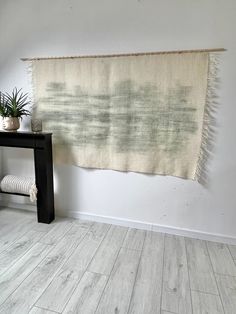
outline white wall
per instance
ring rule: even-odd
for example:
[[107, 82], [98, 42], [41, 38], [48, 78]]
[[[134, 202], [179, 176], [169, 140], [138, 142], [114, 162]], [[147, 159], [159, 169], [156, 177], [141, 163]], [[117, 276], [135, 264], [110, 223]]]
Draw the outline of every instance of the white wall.
[[[219, 93], [220, 108], [217, 117], [219, 128], [214, 157], [211, 164], [210, 179], [210, 187], [205, 189], [197, 183], [171, 177], [153, 176], [134, 173], [123, 173], [114, 171], [88, 170], [70, 166], [55, 166], [56, 206], [58, 211], [69, 212], [83, 212], [153, 223], [176, 228], [183, 228], [227, 236], [236, 237], [236, 147], [235, 143], [236, 125], [235, 121], [236, 113], [235, 101], [236, 97], [236, 68], [235, 64], [236, 42], [235, 38], [236, 20], [236, 0], [217, 1], [213, 0], [164, 0], [102, 0], [98, 1], [82, 0], [0, 0], [0, 90], [9, 91], [15, 86], [29, 90], [25, 64], [19, 60], [20, 57], [35, 56], [54, 56], [88, 54], [101, 54], [203, 48], [224, 47], [229, 50], [222, 55], [220, 72], [221, 86]], [[3, 150], [4, 173], [12, 171], [21, 174], [33, 172], [31, 153], [23, 152], [16, 154], [8, 150]]]

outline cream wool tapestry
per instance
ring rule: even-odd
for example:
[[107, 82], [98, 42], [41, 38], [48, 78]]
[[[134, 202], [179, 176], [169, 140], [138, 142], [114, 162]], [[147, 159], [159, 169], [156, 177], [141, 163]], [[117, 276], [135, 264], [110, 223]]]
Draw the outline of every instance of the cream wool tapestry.
[[215, 54], [194, 52], [190, 53], [151, 54], [63, 58], [34, 59], [30, 62], [35, 105], [34, 116], [43, 120], [44, 131], [53, 132], [54, 144], [54, 162], [73, 164], [84, 167], [177, 176], [183, 178], [197, 180], [204, 175], [206, 158], [208, 153], [207, 144], [209, 137], [211, 113], [216, 67], [216, 61]]

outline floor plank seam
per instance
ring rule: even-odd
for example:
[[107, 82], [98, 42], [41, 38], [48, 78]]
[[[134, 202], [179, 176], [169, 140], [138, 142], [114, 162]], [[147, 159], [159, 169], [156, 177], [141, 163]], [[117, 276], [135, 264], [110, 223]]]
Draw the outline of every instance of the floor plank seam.
[[120, 248], [126, 249], [132, 251], [140, 252], [143, 250], [139, 249], [136, 249], [124, 247], [123, 246]]
[[187, 266], [188, 282], [190, 294], [190, 298], [191, 306], [192, 314], [193, 312], [193, 306], [192, 293], [190, 281], [189, 266], [188, 253], [187, 255], [186, 241], [184, 236], [184, 243], [185, 253]]
[[[101, 238], [101, 242], [98, 247], [95, 251], [91, 260], [88, 264], [86, 268], [83, 271], [82, 269], [83, 273], [83, 274], [78, 281], [73, 290], [70, 296], [70, 297], [65, 304], [61, 313], [65, 310], [67, 305], [70, 301], [75, 291], [79, 285], [83, 277], [86, 272], [92, 273], [100, 275], [102, 275], [109, 278], [107, 275], [102, 274], [90, 271], [88, 271], [89, 266], [93, 259], [96, 253], [103, 241], [107, 234], [110, 229], [111, 229], [112, 225], [111, 224], [105, 233], [102, 239]], [[91, 225], [90, 230], [94, 224], [95, 226], [95, 222]]]
[[125, 250], [137, 252], [137, 253], [143, 251], [141, 250], [135, 249], [123, 247], [121, 247], [121, 249], [125, 249]]
[[[55, 247], [51, 245], [48, 245], [44, 244], [47, 246], [51, 246], [51, 249], [47, 254], [36, 266], [21, 282], [4, 301], [1, 305], [1, 306], [8, 301], [8, 300], [14, 293], [24, 282], [39, 266], [47, 257], [51, 252], [52, 251], [53, 251]], [[40, 294], [39, 298], [36, 301], [32, 306], [32, 307], [37, 306], [34, 304], [36, 304], [38, 300], [41, 296], [42, 294]], [[55, 275], [59, 272], [64, 263], [59, 268], [56, 273]], [[90, 228], [88, 228], [88, 229], [84, 236], [86, 235]], [[43, 291], [42, 293], [43, 293], [48, 286], [43, 290]], [[83, 237], [82, 236], [81, 240], [82, 242]], [[52, 282], [50, 281], [48, 285]], [[53, 276], [52, 281], [54, 277], [55, 276]], [[79, 241], [78, 246], [80, 242], [80, 241]], [[72, 251], [71, 255], [73, 253]]]
[[228, 250], [232, 258], [235, 265], [236, 265], [236, 260], [233, 255], [230, 249], [229, 245], [227, 245]]
[[99, 272], [95, 272], [90, 270], [88, 270], [88, 266], [85, 271], [85, 272], [97, 275], [100, 275], [105, 277], [109, 277], [109, 275], [100, 273]]
[[199, 290], [195, 289], [191, 289], [191, 291], [196, 292], [202, 293], [205, 294], [214, 296], [218, 296], [219, 298], [219, 294], [212, 293]]
[[56, 312], [56, 311], [41, 307], [34, 305], [33, 305], [30, 310], [30, 311], [34, 308], [36, 308], [48, 311], [53, 313], [60, 314], [63, 312]]
[[[160, 311], [164, 311], [168, 313], [169, 314], [181, 314], [179, 313], [174, 312], [170, 311], [167, 311], [163, 309]], [[162, 314], [162, 312], [160, 313]]]
[[161, 291], [160, 306], [160, 314], [161, 314], [161, 313], [164, 309], [162, 307], [162, 301], [163, 291], [164, 281], [163, 283], [164, 279], [164, 271], [165, 255], [165, 245], [166, 239], [166, 235], [164, 232], [163, 237], [164, 237], [163, 242], [163, 249], [162, 264], [162, 271], [161, 286]]
[[[68, 222], [67, 226], [68, 225], [71, 224], [70, 228], [61, 236], [60, 235], [57, 239], [57, 242], [50, 244], [51, 243], [46, 243], [39, 241], [43, 239], [42, 238], [37, 242], [39, 242], [43, 244], [52, 245], [52, 246], [56, 246], [58, 242], [62, 240], [67, 233], [72, 229], [73, 225], [73, 224]], [[49, 230], [45, 235], [45, 237], [48, 233], [53, 231], [53, 229]], [[55, 228], [56, 230], [56, 226], [55, 224]]]
[[[62, 264], [57, 270], [55, 274], [52, 277], [49, 283], [48, 284], [36, 300], [34, 304], [33, 303], [33, 307], [36, 306], [36, 305], [38, 301], [45, 291], [49, 286], [60, 271], [64, 265], [72, 255], [81, 242], [87, 234], [91, 228], [93, 226], [91, 225], [85, 233], [78, 242], [74, 249], [75, 250], [71, 252]], [[46, 258], [45, 256], [44, 260]], [[79, 229], [79, 226], [78, 227]]]
[[220, 273], [218, 272], [214, 272], [214, 274], [226, 277], [229, 277], [236, 278], [236, 276], [227, 274]]
[[[118, 258], [118, 256], [122, 248], [122, 246], [124, 242], [128, 232], [129, 228], [127, 228], [127, 230], [119, 249], [115, 259], [111, 270], [109, 276], [108, 274], [108, 278], [106, 284], [105, 284], [100, 297], [96, 308], [94, 312], [94, 314], [96, 314], [97, 311], [101, 300], [103, 296], [105, 290], [109, 281], [110, 276], [113, 270], [115, 265]], [[112, 225], [111, 226], [112, 228]]]
[[[97, 249], [96, 249], [94, 254], [91, 260], [88, 264], [87, 268], [85, 269], [89, 269], [90, 264], [93, 262], [95, 256], [102, 244], [104, 239], [112, 227], [112, 226], [111, 224], [104, 236], [100, 244], [99, 244]], [[101, 275], [107, 275], [105, 274], [97, 273]]]
[[[144, 245], [147, 234], [147, 232], [145, 232], [144, 238], [141, 250], [140, 250], [140, 254], [139, 261], [138, 263], [136, 272], [134, 282], [132, 289], [132, 290], [129, 302], [128, 307], [127, 313], [129, 313], [132, 299], [134, 292], [134, 290], [136, 282], [137, 277], [140, 264], [142, 256]], [[135, 251], [139, 251], [139, 250], [137, 250]]]
[[[19, 284], [10, 294], [3, 302], [4, 303], [0, 303], [0, 308], [6, 301], [7, 303], [7, 301], [14, 293], [23, 283], [36, 269], [41, 262], [48, 256], [46, 255], [40, 262], [39, 260], [39, 264], [37, 264], [29, 274], [22, 280]], [[48, 252], [48, 253], [49, 254], [51, 251]], [[1, 275], [0, 278], [1, 280]], [[53, 248], [52, 249], [53, 251]]]
[[67, 302], [65, 302], [65, 304], [61, 312], [59, 313], [63, 313], [63, 312], [65, 309], [67, 305], [71, 299], [74, 293], [81, 281], [86, 271], [84, 271], [77, 283], [77, 286], [76, 284], [72, 291], [70, 296]]
[[[17, 238], [12, 242], [7, 246], [8, 247], [2, 249], [1, 251], [0, 249], [0, 254], [9, 248], [11, 245], [16, 243], [19, 239]], [[30, 230], [35, 230], [33, 229], [29, 229], [31, 228], [27, 229], [25, 232], [24, 231], [20, 237], [22, 237], [26, 235]], [[29, 222], [33, 222], [35, 220], [31, 219], [30, 218]], [[14, 232], [14, 228], [13, 230], [10, 231], [13, 232]], [[21, 221], [23, 222], [26, 220]]]
[[224, 314], [226, 314], [222, 299], [220, 292], [220, 291], [216, 277], [216, 274], [214, 270], [212, 261], [211, 257], [209, 253], [208, 242], [206, 242], [206, 248], [209, 259], [211, 264], [211, 269], [212, 267], [213, 274], [215, 281], [217, 289], [221, 303], [223, 311], [224, 311]]
[[[0, 279], [1, 277], [7, 270], [8, 272], [10, 268], [14, 267], [15, 264], [29, 252], [36, 244], [40, 242], [41, 243], [39, 240], [41, 239], [41, 238], [36, 241], [35, 242], [32, 246], [30, 246], [26, 252], [15, 261], [13, 265], [10, 266], [1, 273], [0, 274]], [[44, 237], [48, 232], [44, 233], [46, 232], [40, 232], [38, 233], [42, 233], [44, 234], [40, 237]], [[34, 229], [31, 229], [26, 232], [28, 233], [30, 231], [34, 231]], [[12, 245], [16, 244], [18, 242], [14, 242]], [[3, 252], [0, 253], [0, 257], [1, 259], [1, 255]], [[50, 246], [49, 244], [45, 244], [45, 245]], [[24, 234], [21, 238], [25, 236]]]
[[[33, 250], [33, 247], [39, 242], [39, 238], [33, 245], [29, 247], [27, 251], [16, 260], [13, 265], [12, 265], [6, 269], [0, 274], [0, 279], [3, 274], [4, 276], [4, 273], [8, 271], [15, 266], [15, 264], [21, 260], [32, 248]], [[34, 230], [34, 226], [33, 228], [26, 231], [27, 232], [23, 234], [20, 238], [24, 237], [29, 231], [35, 231], [43, 234], [42, 235], [40, 238], [45, 236], [48, 232], [49, 231], [43, 232]], [[17, 241], [18, 240], [19, 241], [20, 239], [15, 240], [11, 245], [10, 244], [6, 250], [9, 249], [10, 246], [12, 246], [17, 243]], [[0, 252], [0, 258], [1, 256], [3, 252]], [[50, 245], [46, 244], [44, 244], [48, 246]], [[23, 281], [22, 281], [19, 286], [20, 286]], [[37, 267], [36, 265], [35, 269]]]

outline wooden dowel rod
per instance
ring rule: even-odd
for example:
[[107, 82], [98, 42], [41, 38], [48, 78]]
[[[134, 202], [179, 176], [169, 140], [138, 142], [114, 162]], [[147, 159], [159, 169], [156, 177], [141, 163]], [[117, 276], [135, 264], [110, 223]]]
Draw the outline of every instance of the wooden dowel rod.
[[91, 55], [71, 56], [51, 57], [43, 57], [25, 58], [21, 58], [22, 61], [44, 60], [53, 59], [65, 59], [84, 58], [95, 58], [114, 57], [119, 57], [138, 56], [151, 55], [168, 54], [172, 54], [177, 53], [175, 54], [188, 53], [195, 53], [214, 52], [223, 52], [227, 50], [224, 48], [213, 48], [211, 49], [204, 49], [188, 50], [168, 51], [150, 52], [134, 53], [120, 54], [100, 55]]

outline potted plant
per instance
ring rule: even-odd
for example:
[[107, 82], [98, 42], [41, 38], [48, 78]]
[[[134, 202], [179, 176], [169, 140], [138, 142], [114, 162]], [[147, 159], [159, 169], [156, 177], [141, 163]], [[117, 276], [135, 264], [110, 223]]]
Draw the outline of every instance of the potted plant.
[[16, 131], [20, 126], [20, 120], [23, 116], [27, 116], [31, 114], [30, 111], [25, 108], [27, 106], [31, 103], [28, 100], [28, 95], [27, 93], [25, 94], [16, 88], [14, 88], [12, 92], [12, 94], [4, 93], [0, 93], [0, 115], [2, 116], [3, 120], [3, 129], [7, 131]]

